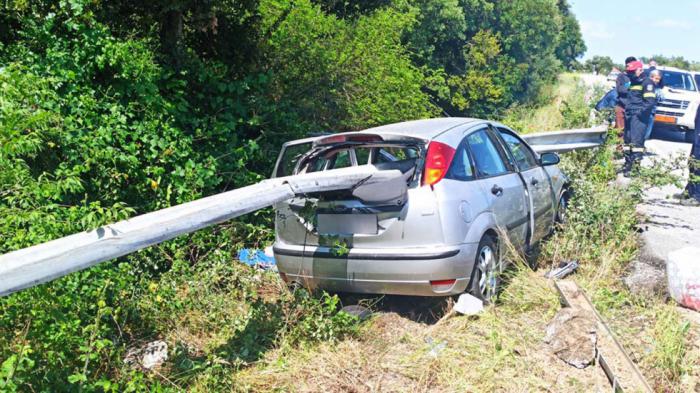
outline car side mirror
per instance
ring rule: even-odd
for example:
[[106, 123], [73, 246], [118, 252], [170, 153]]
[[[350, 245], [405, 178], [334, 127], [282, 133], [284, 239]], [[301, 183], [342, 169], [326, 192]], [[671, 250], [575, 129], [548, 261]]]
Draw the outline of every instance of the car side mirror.
[[542, 153], [540, 156], [540, 165], [545, 166], [555, 165], [559, 163], [560, 162], [560, 158], [557, 153], [547, 152], [546, 153]]

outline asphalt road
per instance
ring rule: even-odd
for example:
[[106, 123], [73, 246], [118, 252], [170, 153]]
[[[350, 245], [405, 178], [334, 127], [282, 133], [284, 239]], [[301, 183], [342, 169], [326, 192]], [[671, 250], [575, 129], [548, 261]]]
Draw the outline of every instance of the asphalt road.
[[[677, 197], [684, 190], [671, 184], [663, 187], [656, 187], [646, 191], [643, 202], [638, 207], [638, 211], [646, 216], [647, 220], [642, 227], [643, 231], [641, 235], [643, 244], [640, 255], [641, 261], [664, 267], [669, 252], [693, 245], [697, 247], [697, 241], [700, 237], [700, 207], [682, 203]], [[654, 161], [662, 158], [671, 159], [680, 156], [688, 158], [692, 144], [684, 142], [684, 133], [667, 127], [655, 127], [651, 137], [646, 143], [648, 152], [643, 161], [643, 165], [652, 165]], [[687, 183], [687, 169], [673, 171], [683, 177], [683, 187]]]

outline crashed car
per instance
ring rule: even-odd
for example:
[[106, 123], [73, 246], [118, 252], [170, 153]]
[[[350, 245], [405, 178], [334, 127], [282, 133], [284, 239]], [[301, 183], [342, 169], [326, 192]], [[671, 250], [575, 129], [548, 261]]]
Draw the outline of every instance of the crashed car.
[[500, 247], [504, 235], [521, 251], [525, 251], [552, 231], [556, 222], [563, 220], [568, 197], [567, 179], [557, 166], [560, 158], [554, 153], [537, 154], [511, 129], [501, 123], [469, 118], [442, 118], [412, 121], [372, 128], [363, 131], [334, 134], [298, 140], [283, 144], [272, 177], [279, 177], [356, 166], [370, 165], [381, 171], [395, 171], [396, 176], [382, 183], [345, 190], [304, 195], [276, 204], [276, 239], [273, 248], [280, 276], [286, 283], [336, 292], [436, 296], [456, 295], [466, 291], [488, 302], [497, 294], [500, 273], [505, 268]]

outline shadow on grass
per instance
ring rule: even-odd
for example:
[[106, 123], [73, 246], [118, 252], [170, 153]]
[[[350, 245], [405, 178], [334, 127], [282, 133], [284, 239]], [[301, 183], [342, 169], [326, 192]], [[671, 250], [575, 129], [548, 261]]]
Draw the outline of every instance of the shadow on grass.
[[454, 297], [446, 296], [438, 296], [434, 297], [418, 296], [382, 295], [368, 295], [345, 293], [337, 293], [341, 301], [343, 306], [353, 305], [358, 304], [366, 306], [378, 313], [395, 313], [406, 319], [416, 322], [427, 324], [435, 324], [448, 310], [449, 301]]

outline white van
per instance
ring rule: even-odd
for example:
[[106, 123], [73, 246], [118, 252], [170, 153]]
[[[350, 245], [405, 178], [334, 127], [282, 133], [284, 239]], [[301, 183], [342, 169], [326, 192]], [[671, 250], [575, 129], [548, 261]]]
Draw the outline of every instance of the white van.
[[693, 135], [695, 117], [700, 101], [700, 93], [698, 89], [700, 85], [700, 74], [693, 75], [691, 72], [672, 67], [659, 66], [658, 69], [662, 72], [664, 85], [662, 98], [658, 104], [654, 121], [658, 123], [678, 126], [674, 128], [686, 134], [686, 140], [692, 139]]

